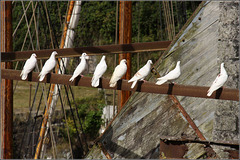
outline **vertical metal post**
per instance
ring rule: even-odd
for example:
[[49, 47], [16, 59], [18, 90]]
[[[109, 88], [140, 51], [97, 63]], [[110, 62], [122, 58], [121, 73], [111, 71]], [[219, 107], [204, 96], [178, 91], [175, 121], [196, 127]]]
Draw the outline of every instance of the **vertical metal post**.
[[[131, 43], [132, 25], [132, 2], [130, 1], [120, 1], [119, 18], [119, 44], [127, 44]], [[131, 54], [129, 53], [125, 54], [119, 54], [119, 63], [122, 59], [126, 59], [127, 61], [127, 72], [123, 79], [127, 79], [127, 80], [131, 78]], [[130, 91], [118, 91], [118, 111], [121, 110], [122, 107], [129, 97], [130, 95]]]
[[[13, 148], [12, 150], [13, 142], [13, 82], [14, 81], [5, 79], [6, 80], [1, 80], [1, 132], [0, 130], [1, 138], [1, 155], [0, 159], [12, 159], [13, 157]], [[2, 1], [0, 2], [1, 8], [1, 51], [7, 52], [11, 52], [12, 50], [12, 2], [10, 1]], [[12, 62], [4, 62], [2, 63], [1, 64], [1, 68], [12, 69]]]

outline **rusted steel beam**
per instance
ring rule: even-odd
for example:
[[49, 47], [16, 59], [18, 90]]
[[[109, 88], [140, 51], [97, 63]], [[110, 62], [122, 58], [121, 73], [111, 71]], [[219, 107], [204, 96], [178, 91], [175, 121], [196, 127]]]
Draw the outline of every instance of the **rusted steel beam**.
[[162, 159], [177, 158], [177, 159], [182, 158], [183, 158], [183, 157], [186, 153], [188, 151], [188, 147], [184, 144], [178, 142], [174, 142], [168, 143], [162, 140], [160, 140], [160, 148], [159, 146], [160, 157], [158, 158]]
[[161, 136], [160, 140], [164, 141], [165, 142], [176, 142], [191, 143], [197, 143], [204, 144], [209, 145], [207, 144], [214, 145], [228, 146], [232, 147], [237, 148], [239, 148], [239, 143], [237, 142], [221, 141], [212, 141], [202, 140], [198, 140], [194, 138], [188, 137], [183, 137], [185, 138], [179, 137], [165, 136]]
[[229, 152], [229, 158], [231, 158], [238, 159], [235, 157], [238, 157], [239, 144], [238, 143], [234, 143], [221, 141], [213, 141], [199, 140], [195, 140], [197, 139], [187, 137], [187, 138], [164, 136], [163, 135], [160, 139], [160, 159], [163, 158], [183, 158], [187, 150], [187, 146], [186, 143], [194, 143], [203, 144], [206, 146], [204, 147], [207, 154], [208, 158], [219, 158], [216, 154], [215, 152], [210, 145], [214, 145], [230, 147], [235, 149], [237, 150], [224, 150], [225, 152]]
[[[207, 91], [210, 87], [196, 86], [177, 85], [167, 84], [160, 85], [155, 85], [155, 83], [149, 82], [145, 82], [141, 81], [137, 83], [136, 87], [132, 89], [130, 88], [131, 84], [126, 81], [128, 80], [119, 80], [116, 86], [112, 88], [110, 87], [109, 86], [109, 79], [105, 78], [101, 78], [100, 81], [100, 86], [99, 84], [98, 88], [110, 89], [119, 90], [133, 91], [142, 92], [162, 94], [185, 96], [202, 98], [217, 99], [239, 101], [239, 89], [220, 88], [220, 89], [213, 93], [212, 96], [208, 97], [207, 95]], [[72, 75], [63, 75], [51, 73], [50, 75], [49, 73], [41, 83], [45, 83], [60, 84], [75, 86], [81, 86], [92, 87], [91, 84], [91, 78], [93, 77], [78, 77], [72, 82], [69, 81]], [[21, 80], [20, 76], [21, 70], [2, 69], [1, 72], [2, 79]], [[33, 72], [28, 75], [28, 79], [25, 81], [39, 82], [38, 74], [40, 73], [36, 72]]]
[[[13, 157], [13, 81], [8, 79], [4, 79], [6, 80], [1, 80], [1, 111], [0, 115], [1, 121], [1, 128], [0, 132], [1, 134], [1, 138], [0, 155], [1, 155], [0, 159], [12, 159]], [[2, 1], [0, 2], [1, 6], [1, 51], [11, 52], [12, 50], [12, 2], [10, 1]], [[11, 63], [13, 62], [5, 62], [1, 63], [1, 68], [11, 69], [13, 64]]]
[[239, 159], [239, 150], [230, 150], [226, 149], [223, 151], [228, 152], [229, 152], [229, 159]]
[[[178, 100], [174, 95], [169, 95], [169, 96], [176, 105], [182, 114], [186, 119], [190, 125], [196, 133], [198, 137], [202, 140], [206, 140], [206, 139], [202, 133], [191, 118], [182, 106]], [[208, 143], [208, 147], [207, 149], [209, 153], [208, 155], [212, 157], [216, 157], [217, 155], [216, 153], [210, 145]]]
[[98, 144], [100, 148], [106, 157], [108, 159], [112, 159], [112, 158], [103, 145], [99, 142]]
[[[119, 10], [119, 44], [129, 44], [131, 43], [132, 35], [132, 2], [130, 1], [120, 1]], [[121, 78], [124, 79], [129, 80], [131, 77], [131, 53], [127, 52], [129, 53], [123, 54], [119, 54], [119, 63], [122, 59], [126, 59], [127, 61], [127, 71], [125, 75]], [[118, 110], [119, 112], [127, 100], [130, 96], [131, 91], [119, 91], [118, 96]]]
[[85, 52], [89, 55], [91, 55], [102, 54], [102, 53], [106, 54], [127, 53], [127, 52], [131, 53], [138, 52], [155, 51], [166, 50], [171, 41], [158, 41], [156, 42], [135, 43], [129, 44], [108, 45], [101, 46], [85, 47], [74, 48], [54, 49], [40, 50], [32, 51], [28, 51], [6, 52], [2, 52], [1, 55], [1, 60], [2, 62], [11, 61], [18, 61], [25, 60], [29, 58], [33, 52], [36, 53], [38, 59], [48, 59], [51, 54], [54, 50], [58, 52], [57, 58], [70, 57], [76, 57], [80, 56], [83, 52]]
[[206, 139], [198, 128], [194, 122], [185, 110], [177, 99], [174, 95], [169, 95], [169, 96], [176, 105], [182, 114], [186, 119], [190, 125], [194, 130], [198, 136], [201, 140], [206, 140]]

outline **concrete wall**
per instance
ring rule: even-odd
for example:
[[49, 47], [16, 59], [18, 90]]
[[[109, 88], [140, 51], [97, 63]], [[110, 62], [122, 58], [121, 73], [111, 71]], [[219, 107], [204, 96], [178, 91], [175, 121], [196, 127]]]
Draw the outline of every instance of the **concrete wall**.
[[[229, 88], [239, 88], [239, 15], [239, 2], [224, 2], [219, 2], [219, 12], [218, 37], [218, 62], [224, 62], [226, 70], [229, 76], [225, 86]], [[232, 140], [239, 141], [239, 103], [231, 101], [223, 101], [219, 103], [214, 116], [215, 117], [214, 121], [213, 140], [221, 140], [232, 141]], [[228, 158], [228, 153], [221, 152], [226, 148], [220, 147], [215, 147], [215, 149], [219, 154], [223, 158]]]

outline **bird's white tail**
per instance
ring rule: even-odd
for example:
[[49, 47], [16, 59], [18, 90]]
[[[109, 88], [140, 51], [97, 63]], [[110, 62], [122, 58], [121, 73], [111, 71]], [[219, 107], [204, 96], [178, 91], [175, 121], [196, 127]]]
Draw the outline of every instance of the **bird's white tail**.
[[73, 75], [69, 80], [71, 82], [73, 82], [75, 78]]
[[20, 75], [21, 77], [23, 74], [23, 69]]
[[207, 95], [208, 97], [212, 95], [213, 91], [208, 90], [208, 94]]
[[99, 78], [97, 79], [94, 78], [92, 81], [91, 85], [94, 87], [97, 87], [99, 84]]
[[117, 83], [118, 82], [113, 82], [115, 83], [110, 83], [110, 87], [115, 87]]
[[26, 80], [27, 76], [28, 75], [23, 72], [25, 71], [22, 71], [20, 75], [22, 80]]
[[131, 79], [127, 81], [129, 82], [127, 83], [133, 82], [133, 80]]
[[22, 74], [21, 77], [22, 80], [26, 80], [27, 78], [27, 74]]
[[39, 81], [43, 81], [44, 77], [46, 76], [44, 75], [40, 75]]
[[131, 88], [134, 88], [137, 82], [138, 81], [134, 81], [131, 86]]
[[161, 85], [167, 81], [168, 80], [162, 79], [158, 80], [156, 83], [157, 85]]

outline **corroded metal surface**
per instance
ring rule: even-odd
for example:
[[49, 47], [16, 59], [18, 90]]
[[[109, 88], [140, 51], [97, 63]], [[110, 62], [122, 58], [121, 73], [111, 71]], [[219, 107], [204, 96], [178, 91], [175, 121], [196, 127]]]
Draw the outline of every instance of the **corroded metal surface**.
[[25, 60], [29, 58], [33, 52], [37, 54], [37, 59], [45, 59], [49, 58], [49, 57], [53, 51], [57, 51], [58, 53], [59, 54], [55, 57], [57, 58], [68, 57], [78, 57], [84, 52], [85, 52], [89, 55], [94, 55], [98, 54], [102, 55], [103, 53], [106, 54], [124, 53], [128, 52], [131, 53], [138, 52], [155, 51], [166, 50], [169, 45], [172, 41], [159, 41], [155, 42], [136, 43], [128, 44], [108, 45], [101, 46], [87, 47], [72, 48], [56, 49], [39, 50], [33, 51], [25, 51], [19, 52], [21, 51], [13, 52], [2, 52], [1, 55], [1, 60], [2, 62], [9, 61], [16, 61]]
[[239, 150], [223, 150], [229, 153], [229, 159], [239, 159], [240, 158], [239, 155]]
[[[119, 10], [119, 44], [130, 44], [132, 39], [132, 2], [130, 1], [120, 1]], [[125, 54], [119, 54], [119, 64], [122, 59], [126, 59], [127, 61], [127, 70], [126, 74], [121, 78], [129, 80], [131, 77], [131, 53], [127, 53]], [[118, 111], [121, 110], [122, 107], [130, 96], [130, 92], [128, 91], [119, 91], [118, 96]]]
[[182, 138], [172, 137], [168, 136], [164, 136], [160, 138], [160, 159], [167, 158], [185, 158], [184, 156], [188, 150], [188, 146], [185, 144], [194, 144], [192, 143], [199, 144], [203, 144], [204, 146], [205, 153], [206, 157], [204, 158], [216, 158], [216, 154], [215, 152], [210, 145], [225, 146], [231, 147], [232, 149], [233, 150], [228, 149], [225, 149], [224, 152], [228, 152], [229, 154], [229, 158], [232, 159], [238, 159], [238, 156], [239, 144], [235, 143], [222, 142], [216, 141], [208, 141], [198, 140], [191, 138], [186, 137]]
[[180, 142], [170, 142], [172, 143], [165, 142], [161, 140], [160, 143], [160, 150], [159, 148], [160, 155], [160, 159], [177, 158], [183, 158], [183, 157], [188, 150], [188, 147], [184, 144], [183, 144]]
[[[13, 157], [13, 81], [11, 80], [1, 80], [1, 111], [0, 115], [1, 121], [1, 130], [0, 132], [1, 136], [0, 159], [12, 159]], [[1, 1], [1, 51], [11, 52], [12, 50], [12, 2], [10, 1]], [[11, 63], [13, 62], [2, 62], [1, 64], [1, 68], [11, 69], [13, 64]]]
[[183, 137], [185, 136], [181, 137], [167, 136], [163, 136], [159, 139], [165, 141], [175, 141], [187, 143], [199, 143], [208, 145], [210, 144], [215, 145], [230, 146], [237, 149], [239, 148], [239, 143], [234, 141], [231, 142], [227, 141], [215, 141], [199, 140], [194, 138], [188, 137]]
[[173, 101], [181, 112], [191, 126], [194, 130], [198, 136], [201, 140], [206, 140], [206, 139], [199, 129], [198, 128], [194, 122], [182, 106], [175, 96], [171, 95], [168, 96], [173, 100]]
[[106, 157], [108, 159], [112, 159], [111, 155], [108, 153], [104, 146], [100, 143], [98, 143], [99, 146]]
[[[131, 89], [130, 87], [131, 85], [132, 84], [127, 82], [127, 80], [119, 80], [116, 86], [112, 88], [110, 87], [109, 86], [109, 79], [105, 78], [101, 78], [100, 84], [97, 88], [111, 89], [129, 91], [145, 92], [149, 93], [164, 94], [175, 95], [195, 97], [204, 98], [210, 98], [228, 100], [238, 101], [239, 99], [239, 90], [237, 89], [227, 89], [229, 88], [220, 89], [216, 92], [213, 93], [211, 97], [206, 96], [207, 91], [209, 87], [196, 86], [176, 85], [169, 84], [157, 85], [151, 82], [138, 82], [135, 88]], [[63, 75], [51, 73], [47, 75], [41, 83], [63, 84], [67, 85], [78, 86], [82, 86], [91, 87], [91, 77], [82, 77], [78, 76], [73, 82], [70, 82], [71, 75]], [[17, 80], [21, 80], [20, 76], [19, 76], [21, 71], [15, 70], [3, 69], [1, 70], [2, 74], [2, 78], [5, 79]], [[38, 77], [39, 73], [35, 72], [31, 72], [28, 77], [26, 81], [39, 82]]]

